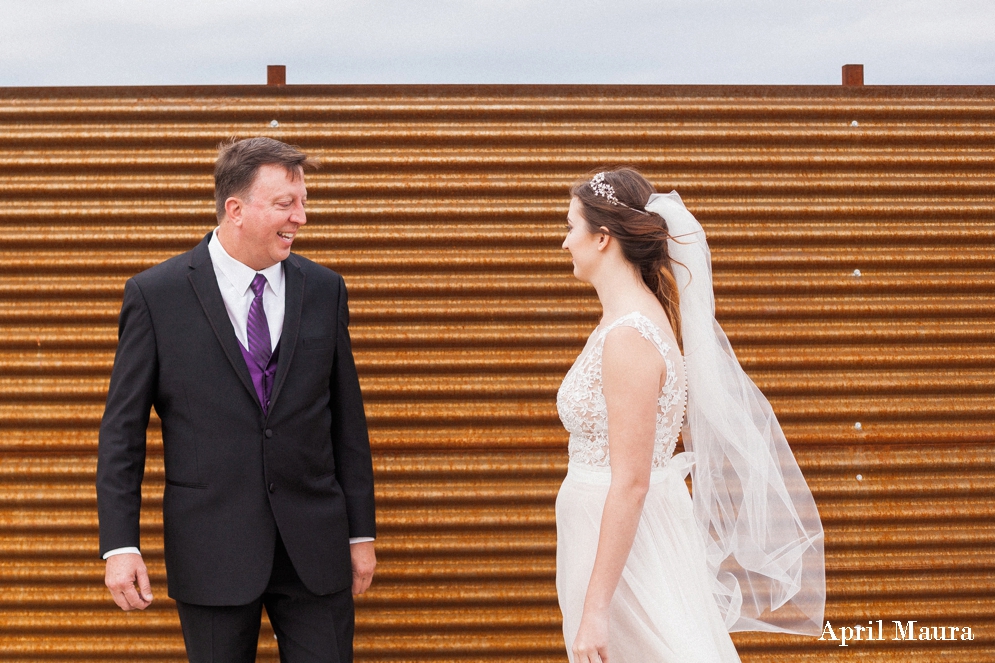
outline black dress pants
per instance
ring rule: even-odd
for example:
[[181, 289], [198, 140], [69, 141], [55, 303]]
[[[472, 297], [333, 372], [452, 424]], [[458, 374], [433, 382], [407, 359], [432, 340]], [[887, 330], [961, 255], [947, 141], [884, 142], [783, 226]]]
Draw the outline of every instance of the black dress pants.
[[264, 605], [277, 637], [281, 663], [353, 663], [354, 606], [350, 588], [327, 596], [314, 595], [303, 584], [296, 572], [281, 540], [278, 535], [270, 581], [263, 595], [252, 603], [242, 606], [203, 606], [176, 601], [188, 657], [190, 663], [255, 663], [262, 611]]

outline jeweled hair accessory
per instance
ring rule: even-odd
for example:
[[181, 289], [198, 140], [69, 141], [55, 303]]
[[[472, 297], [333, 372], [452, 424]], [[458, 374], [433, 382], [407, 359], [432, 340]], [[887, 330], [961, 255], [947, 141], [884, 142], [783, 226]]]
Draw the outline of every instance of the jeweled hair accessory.
[[615, 206], [621, 206], [644, 215], [648, 214], [648, 212], [630, 206], [620, 201], [617, 197], [614, 189], [612, 185], [605, 181], [606, 172], [602, 171], [594, 175], [590, 181], [589, 185], [595, 195], [605, 198], [611, 204]]
[[593, 176], [589, 183], [590, 186], [595, 195], [605, 198], [612, 204], [618, 206], [623, 206], [621, 202], [617, 199], [614, 188], [610, 184], [605, 181], [606, 172], [599, 172]]

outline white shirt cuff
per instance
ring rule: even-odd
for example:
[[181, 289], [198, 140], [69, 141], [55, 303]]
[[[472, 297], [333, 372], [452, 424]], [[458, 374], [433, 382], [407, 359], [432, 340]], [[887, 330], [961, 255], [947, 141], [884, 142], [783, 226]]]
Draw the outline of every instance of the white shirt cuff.
[[371, 542], [375, 540], [374, 537], [351, 537], [349, 540], [350, 545], [358, 543], [367, 542]]

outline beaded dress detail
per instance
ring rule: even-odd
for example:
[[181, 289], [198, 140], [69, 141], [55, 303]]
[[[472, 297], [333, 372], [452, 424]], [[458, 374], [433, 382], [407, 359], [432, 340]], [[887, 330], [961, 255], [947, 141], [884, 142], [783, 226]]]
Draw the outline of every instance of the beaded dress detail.
[[569, 435], [569, 462], [600, 468], [610, 467], [608, 435], [607, 406], [603, 392], [602, 373], [602, 358], [605, 339], [612, 330], [624, 326], [633, 328], [654, 345], [665, 359], [667, 375], [659, 396], [652, 468], [663, 468], [673, 454], [683, 421], [686, 401], [686, 385], [683, 358], [664, 336], [660, 329], [642, 313], [635, 311], [619, 318], [603, 329], [599, 327], [592, 332], [585, 347], [565, 377], [557, 393], [557, 407], [559, 416]]
[[712, 593], [713, 579], [707, 570], [705, 544], [699, 535], [685, 478], [693, 460], [688, 452], [672, 456], [683, 423], [687, 392], [684, 361], [674, 342], [643, 314], [634, 311], [593, 332], [558, 390], [557, 405], [560, 418], [570, 434], [568, 471], [556, 499], [557, 547], [557, 589], [568, 659], [575, 663], [571, 648], [582, 620], [587, 590], [597, 555], [605, 505], [611, 486], [608, 420], [602, 380], [603, 347], [608, 333], [622, 326], [631, 327], [655, 346], [665, 360], [667, 374], [659, 393], [654, 446], [649, 484], [632, 545], [609, 607], [609, 647], [612, 663], [739, 663], [739, 658]]

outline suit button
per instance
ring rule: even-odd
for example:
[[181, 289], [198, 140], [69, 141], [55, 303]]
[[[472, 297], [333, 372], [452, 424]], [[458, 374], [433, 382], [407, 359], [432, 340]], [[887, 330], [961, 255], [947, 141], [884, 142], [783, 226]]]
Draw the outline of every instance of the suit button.
[[270, 429], [266, 429], [264, 433], [266, 438], [272, 438], [273, 434], [273, 431]]
[[269, 492], [271, 493], [275, 493], [275, 485], [274, 483], [270, 483], [268, 487]]

